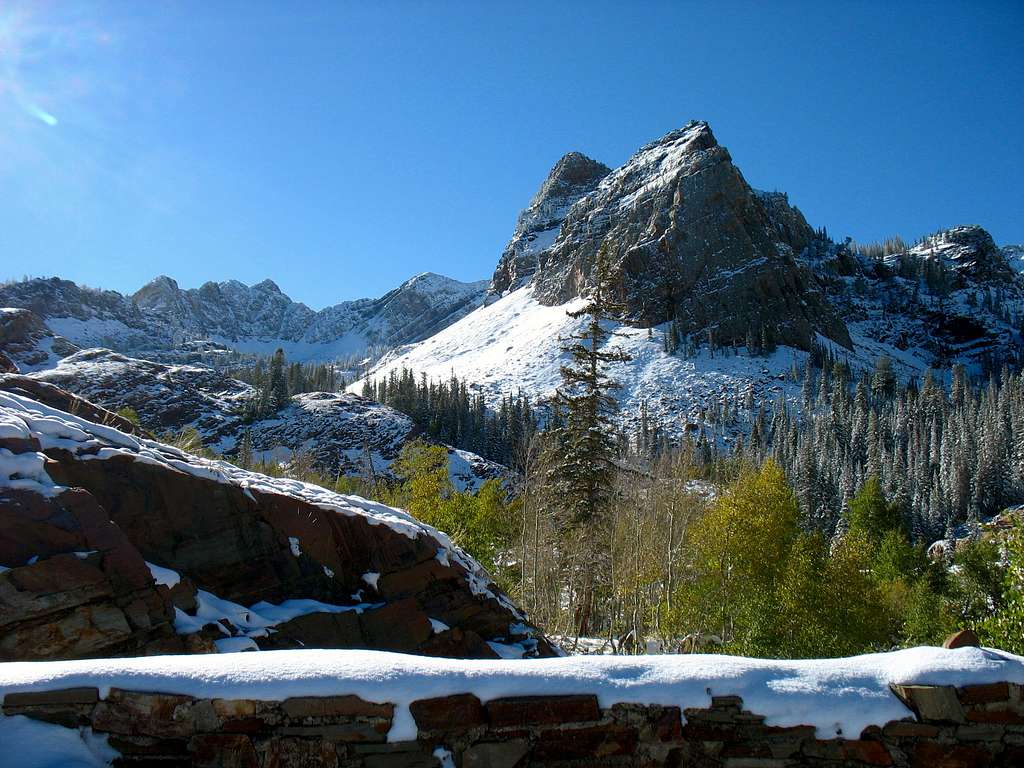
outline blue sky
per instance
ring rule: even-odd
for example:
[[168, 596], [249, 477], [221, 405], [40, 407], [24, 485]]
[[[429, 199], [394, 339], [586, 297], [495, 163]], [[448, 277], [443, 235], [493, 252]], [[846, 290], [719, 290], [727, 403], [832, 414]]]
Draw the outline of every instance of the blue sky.
[[1022, 180], [1024, 176], [1024, 4], [1006, 3], [612, 3], [214, 2], [4, 2], [0, 14], [0, 278], [55, 274], [92, 285], [131, 292], [156, 274], [169, 274], [187, 288], [208, 280], [272, 278], [291, 296], [316, 308], [354, 297], [379, 295], [418, 271], [435, 271], [463, 279], [488, 278], [522, 208], [561, 154], [576, 149], [615, 167], [641, 145], [694, 118], [707, 119], [752, 186], [786, 191], [813, 225], [866, 241], [898, 233], [910, 240], [944, 226], [978, 222], [1001, 243], [1024, 242]]

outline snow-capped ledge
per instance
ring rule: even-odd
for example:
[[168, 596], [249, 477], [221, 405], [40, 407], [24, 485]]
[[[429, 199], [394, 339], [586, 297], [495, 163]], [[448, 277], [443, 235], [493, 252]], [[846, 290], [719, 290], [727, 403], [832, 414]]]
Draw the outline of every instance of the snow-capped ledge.
[[[97, 687], [100, 700], [108, 697], [112, 689], [185, 695], [203, 699], [239, 699], [262, 702], [308, 697], [356, 696], [373, 706], [393, 704], [387, 741], [411, 741], [417, 737], [417, 701], [470, 693], [485, 704], [510, 697], [537, 696], [568, 697], [593, 696], [601, 710], [619, 704], [705, 709], [726, 697], [741, 697], [743, 710], [765, 717], [765, 726], [813, 726], [817, 739], [856, 739], [866, 728], [914, 717], [891, 688], [898, 685], [967, 687], [997, 683], [1010, 685], [1018, 700], [1024, 680], [1024, 657], [985, 648], [944, 649], [925, 647], [892, 652], [826, 660], [769, 660], [719, 655], [612, 657], [570, 657], [516, 661], [454, 660], [366, 650], [297, 650], [235, 655], [230, 665], [215, 656], [197, 655], [0, 664], [0, 695]], [[0, 739], [11, 718], [0, 719]], [[6, 699], [5, 713], [10, 714], [11, 698]]]

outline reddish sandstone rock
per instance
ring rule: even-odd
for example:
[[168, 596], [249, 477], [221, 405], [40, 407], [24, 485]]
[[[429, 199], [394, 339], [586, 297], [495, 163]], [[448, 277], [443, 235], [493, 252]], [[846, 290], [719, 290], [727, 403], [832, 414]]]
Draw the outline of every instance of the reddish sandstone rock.
[[479, 699], [470, 693], [451, 696], [419, 700], [411, 703], [410, 710], [419, 730], [424, 731], [440, 730], [441, 731], [467, 729], [482, 725], [485, 721], [485, 712]]
[[[352, 498], [311, 491], [184, 454], [170, 447], [117, 435], [109, 426], [131, 430], [126, 421], [56, 388], [17, 376], [0, 376], [0, 390], [44, 398], [51, 408], [67, 407], [75, 413], [26, 415], [17, 401], [7, 400], [2, 412], [26, 425], [23, 435], [6, 439], [6, 451], [45, 455], [45, 476], [58, 487], [52, 493], [0, 486], [0, 564], [10, 569], [0, 573], [0, 660], [34, 659], [211, 651], [227, 633], [241, 633], [225, 619], [184, 637], [176, 635], [176, 612], [195, 613], [199, 589], [242, 606], [306, 598], [354, 610], [305, 614], [275, 626], [276, 632], [255, 639], [264, 648], [372, 648], [458, 657], [496, 657], [486, 641], [515, 642], [511, 627], [523, 627], [523, 617], [475, 562], [451, 547], [444, 537], [397, 512]], [[170, 587], [156, 585], [146, 561], [178, 572], [179, 582]], [[555, 652], [535, 630], [532, 644], [541, 657]], [[35, 427], [32, 418], [62, 422], [60, 427]], [[451, 627], [440, 635], [433, 631], [432, 618]], [[52, 439], [52, 428], [67, 436]]]
[[969, 629], [965, 629], [957, 632], [949, 636], [943, 643], [943, 648], [952, 649], [964, 647], [980, 647], [980, 641], [975, 632]]
[[601, 715], [596, 696], [590, 695], [567, 695], [563, 696], [532, 696], [495, 699], [487, 703], [486, 708], [490, 724], [494, 727], [516, 727], [528, 725], [586, 722], [600, 719]]

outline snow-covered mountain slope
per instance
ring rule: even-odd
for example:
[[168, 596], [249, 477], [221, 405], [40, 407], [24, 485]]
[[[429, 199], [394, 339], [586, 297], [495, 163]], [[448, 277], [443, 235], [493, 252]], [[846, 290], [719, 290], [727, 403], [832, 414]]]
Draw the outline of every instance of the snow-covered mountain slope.
[[205, 284], [197, 289], [181, 290], [173, 279], [159, 276], [129, 298], [115, 292], [90, 289], [58, 278], [29, 280], [0, 286], [0, 305], [32, 309], [56, 333], [83, 347], [101, 346], [153, 358], [176, 352], [186, 341], [211, 340], [238, 351], [268, 354], [282, 346], [291, 361], [329, 360], [348, 355], [361, 355], [373, 348], [388, 348], [421, 340], [463, 316], [482, 302], [487, 282], [464, 283], [429, 272], [415, 276], [381, 298], [344, 302], [317, 312], [288, 298], [270, 279], [249, 287], [237, 281]]
[[[317, 392], [298, 394], [274, 417], [246, 423], [245, 408], [257, 394], [251, 386], [203, 365], [169, 365], [133, 358], [104, 349], [88, 349], [65, 358], [55, 368], [31, 374], [34, 379], [53, 384], [113, 410], [132, 408], [139, 416], [142, 426], [158, 434], [194, 428], [207, 445], [219, 453], [235, 454], [243, 435], [247, 434], [256, 459], [271, 462], [310, 461], [313, 466], [330, 475], [367, 476], [371, 471], [378, 476], [391, 477], [390, 466], [405, 444], [419, 437], [428, 440], [407, 415], [354, 394]], [[486, 479], [507, 477], [507, 469], [470, 452], [449, 448], [449, 471], [456, 488], [476, 490]]]
[[[581, 299], [558, 306], [545, 306], [536, 299], [533, 286], [527, 286], [500, 298], [425, 341], [391, 354], [370, 372], [370, 378], [385, 378], [392, 372], [407, 368], [434, 380], [443, 380], [454, 371], [494, 407], [504, 395], [521, 391], [536, 401], [552, 395], [560, 380], [559, 367], [564, 363], [560, 340], [583, 329], [586, 318], [573, 319], [566, 314], [582, 305]], [[624, 424], [635, 426], [644, 408], [651, 417], [678, 432], [705, 422], [704, 411], [752, 392], [755, 398], [795, 397], [799, 388], [786, 376], [795, 366], [802, 367], [808, 353], [784, 346], [767, 356], [750, 356], [722, 350], [713, 355], [706, 348], [689, 357], [664, 351], [668, 323], [648, 330], [617, 324], [606, 348], [627, 352], [633, 360], [611, 364], [609, 374], [622, 385], [616, 394], [622, 410]], [[350, 392], [361, 391], [361, 382], [351, 385]]]

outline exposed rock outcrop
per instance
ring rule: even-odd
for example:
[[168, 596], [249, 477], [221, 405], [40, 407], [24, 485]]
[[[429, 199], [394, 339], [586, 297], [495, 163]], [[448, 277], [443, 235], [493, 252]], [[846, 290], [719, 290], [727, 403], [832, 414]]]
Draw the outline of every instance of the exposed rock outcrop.
[[807, 245], [811, 232], [800, 214], [778, 200], [755, 194], [734, 165], [727, 150], [718, 144], [706, 122], [693, 122], [640, 149], [626, 164], [604, 177], [595, 190], [581, 199], [569, 210], [553, 245], [542, 254], [535, 279], [537, 297], [545, 304], [561, 304], [585, 292], [592, 284], [597, 253], [604, 248], [619, 286], [619, 297], [626, 307], [626, 319], [641, 325], [676, 319], [683, 332], [712, 331], [719, 341], [743, 340], [748, 332], [768, 328], [777, 341], [808, 348], [816, 330], [848, 347], [851, 343], [845, 327], [826, 302], [813, 275], [796, 264], [792, 257]]
[[246, 472], [223, 462], [205, 460], [25, 397], [24, 377], [6, 377], [0, 397], [0, 656], [4, 660], [289, 647], [371, 647], [439, 655], [495, 657], [489, 642], [518, 643], [523, 652], [550, 655], [550, 647], [473, 559], [452, 545], [446, 536], [399, 510], [296, 482]]
[[611, 171], [608, 167], [578, 152], [570, 152], [562, 157], [551, 171], [526, 209], [520, 213], [513, 236], [503, 252], [491, 281], [490, 293], [500, 294], [526, 284], [536, 271], [540, 258], [553, 244], [568, 211], [578, 200], [595, 189], [600, 181]]
[[[247, 434], [256, 459], [287, 461], [302, 452], [321, 470], [331, 475], [393, 477], [391, 465], [406, 444], [417, 439], [434, 443], [408, 416], [389, 407], [352, 393], [311, 392], [293, 396], [290, 404], [274, 417], [244, 426], [237, 434]], [[469, 452], [448, 447], [450, 476], [455, 488], [475, 490], [486, 480], [506, 478], [510, 472], [507, 468]], [[238, 450], [236, 438], [231, 450]]]
[[[135, 411], [143, 427], [157, 435], [194, 428], [205, 443], [220, 453], [235, 454], [245, 434], [256, 460], [287, 463], [300, 456], [327, 475], [393, 477], [389, 466], [408, 442], [418, 439], [433, 442], [406, 414], [352, 393], [311, 392], [294, 395], [288, 405], [273, 416], [248, 423], [245, 408], [257, 394], [251, 386], [205, 366], [164, 364], [138, 359], [104, 349], [87, 349], [63, 359], [55, 368], [32, 373], [33, 380], [55, 385], [112, 410], [129, 408]], [[448, 448], [450, 474], [456, 489], [477, 489], [485, 480], [508, 476], [507, 468], [467, 451]]]
[[33, 311], [20, 308], [0, 308], [0, 351], [15, 369], [7, 372], [27, 372], [54, 365], [59, 359], [78, 351], [78, 347], [62, 337], [55, 335]]
[[176, 432], [193, 427], [206, 442], [213, 443], [225, 437], [233, 438], [242, 423], [244, 406], [257, 394], [251, 386], [205, 366], [163, 364], [131, 357], [105, 349], [95, 348], [79, 352], [62, 360], [54, 368], [33, 373], [34, 379], [55, 385], [113, 410], [130, 408], [138, 414], [141, 424], [154, 433]]
[[911, 256], [939, 260], [953, 270], [961, 279], [968, 278], [972, 280], [999, 283], [1010, 282], [1018, 274], [1010, 264], [1007, 257], [1013, 253], [997, 247], [989, 233], [978, 225], [967, 225], [948, 229], [926, 238], [908, 251]]

